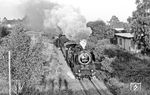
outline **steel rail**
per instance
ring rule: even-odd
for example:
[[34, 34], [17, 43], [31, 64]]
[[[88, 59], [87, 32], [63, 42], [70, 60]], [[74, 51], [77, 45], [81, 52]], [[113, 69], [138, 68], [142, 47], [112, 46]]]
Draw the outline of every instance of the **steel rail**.
[[89, 80], [94, 87], [98, 94], [101, 95], [103, 95], [101, 93], [95, 84], [92, 80]]
[[88, 91], [83, 84], [81, 80], [79, 80], [79, 82], [82, 88], [83, 88], [82, 91], [84, 94], [84, 95], [88, 95], [88, 92], [86, 91]]

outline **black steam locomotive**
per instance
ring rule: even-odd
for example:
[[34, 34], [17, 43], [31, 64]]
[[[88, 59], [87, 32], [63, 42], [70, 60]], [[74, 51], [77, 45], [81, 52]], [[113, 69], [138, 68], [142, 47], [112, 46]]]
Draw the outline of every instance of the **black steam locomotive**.
[[[56, 40], [58, 40], [57, 42], [61, 45], [56, 45], [59, 47], [60, 47], [61, 50], [69, 67], [70, 67], [74, 75], [77, 79], [89, 78], [90, 79], [94, 77], [96, 72], [95, 67], [94, 60], [95, 62], [95, 57], [93, 53], [94, 52], [88, 51], [90, 50], [83, 49], [81, 45], [73, 41], [67, 40], [63, 38], [65, 38], [64, 34], [63, 36], [61, 36]], [[62, 42], [63, 41], [65, 42]]]

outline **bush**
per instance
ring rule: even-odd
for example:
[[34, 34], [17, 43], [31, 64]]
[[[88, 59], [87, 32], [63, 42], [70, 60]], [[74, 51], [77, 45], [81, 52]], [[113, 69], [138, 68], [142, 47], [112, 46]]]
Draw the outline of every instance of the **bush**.
[[105, 49], [105, 54], [109, 56], [110, 57], [116, 57], [116, 59], [112, 62], [110, 66], [113, 67], [114, 70], [113, 75], [116, 75], [114, 76], [119, 77], [120, 81], [127, 83], [130, 82], [141, 82], [146, 88], [150, 88], [150, 83], [149, 81], [150, 77], [149, 73], [150, 75], [150, 67], [148, 67], [150, 64], [150, 62], [145, 59], [140, 59], [134, 55], [129, 53], [130, 52], [126, 52], [122, 50], [117, 50], [107, 49], [106, 51]]
[[108, 88], [113, 95], [120, 95], [120, 89], [114, 86], [108, 86]]
[[0, 26], [0, 38], [7, 36], [10, 32], [9, 30], [8, 32], [8, 29], [6, 27], [2, 26]]
[[100, 58], [105, 55], [108, 55], [106, 54], [105, 54], [105, 50], [108, 49], [116, 49], [116, 46], [115, 46], [109, 43], [111, 42], [107, 39], [102, 39], [104, 40], [99, 40], [97, 44], [95, 46], [94, 53], [97, 60], [102, 60]]

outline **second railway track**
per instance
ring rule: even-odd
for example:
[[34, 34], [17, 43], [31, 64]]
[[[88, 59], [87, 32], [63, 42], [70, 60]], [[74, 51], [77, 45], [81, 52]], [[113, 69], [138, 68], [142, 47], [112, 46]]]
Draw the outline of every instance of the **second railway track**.
[[88, 88], [87, 90], [82, 80], [79, 80], [79, 82], [82, 88], [81, 89], [84, 95], [89, 95], [88, 92]]

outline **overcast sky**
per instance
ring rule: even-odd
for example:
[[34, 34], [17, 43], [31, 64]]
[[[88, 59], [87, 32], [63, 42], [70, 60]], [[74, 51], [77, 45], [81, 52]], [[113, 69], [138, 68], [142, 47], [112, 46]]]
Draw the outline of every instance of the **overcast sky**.
[[[60, 4], [71, 5], [75, 7], [80, 9], [81, 13], [84, 15], [87, 20], [87, 21], [91, 21], [99, 19], [101, 19], [105, 21], [109, 21], [112, 16], [112, 15], [116, 15], [120, 20], [121, 21], [126, 21], [127, 18], [132, 15], [132, 12], [136, 9], [135, 0], [52, 0], [53, 1], [60, 3]], [[20, 12], [18, 10], [18, 6], [23, 2], [21, 1], [26, 1], [24, 0], [0, 0], [0, 18], [7, 17], [9, 19], [17, 18], [21, 16]]]

